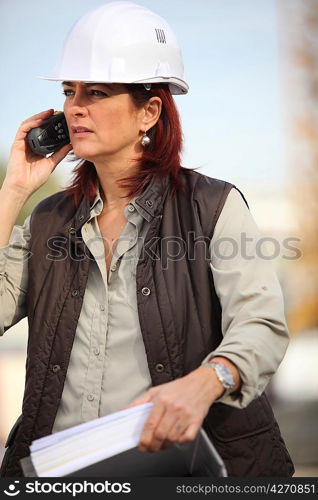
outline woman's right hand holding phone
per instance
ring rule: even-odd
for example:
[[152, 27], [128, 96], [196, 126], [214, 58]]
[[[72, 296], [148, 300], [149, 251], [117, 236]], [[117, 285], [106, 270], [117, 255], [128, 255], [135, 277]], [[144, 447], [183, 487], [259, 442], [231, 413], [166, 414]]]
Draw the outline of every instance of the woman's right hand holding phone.
[[27, 134], [31, 129], [41, 125], [42, 121], [49, 118], [55, 110], [51, 109], [35, 115], [29, 118], [22, 123], [17, 132], [12, 148], [5, 179], [0, 190], [0, 215], [1, 219], [0, 242], [0, 247], [4, 247], [8, 244], [13, 227], [21, 209], [31, 195], [44, 184], [57, 165], [67, 154], [72, 148], [71, 144], [66, 145], [47, 158], [37, 155], [31, 151], [27, 141]]
[[31, 129], [40, 126], [42, 122], [53, 114], [55, 110], [51, 109], [37, 114], [25, 120], [19, 128], [12, 146], [6, 176], [3, 184], [3, 188], [8, 188], [26, 201], [32, 194], [44, 184], [57, 165], [72, 149], [71, 143], [66, 145], [47, 158], [36, 154], [31, 150], [27, 142], [27, 135]]

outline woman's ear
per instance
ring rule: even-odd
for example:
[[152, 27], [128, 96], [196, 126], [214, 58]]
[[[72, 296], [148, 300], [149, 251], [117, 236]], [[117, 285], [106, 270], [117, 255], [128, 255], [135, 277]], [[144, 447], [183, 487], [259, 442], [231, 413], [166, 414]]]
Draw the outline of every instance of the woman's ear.
[[159, 119], [161, 113], [162, 107], [162, 102], [160, 98], [155, 96], [149, 99], [143, 108], [143, 115], [141, 125], [141, 130], [148, 130], [156, 124]]

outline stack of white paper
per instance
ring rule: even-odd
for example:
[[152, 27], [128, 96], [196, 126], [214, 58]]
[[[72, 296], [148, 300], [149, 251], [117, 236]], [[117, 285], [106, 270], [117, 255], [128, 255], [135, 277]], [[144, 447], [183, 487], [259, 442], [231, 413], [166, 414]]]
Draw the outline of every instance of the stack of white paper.
[[147, 418], [153, 403], [146, 403], [102, 417], [98, 419], [82, 424], [73, 427], [37, 440], [33, 441], [30, 448], [32, 462], [38, 476], [53, 477], [66, 475], [134, 447], [138, 444], [143, 426]]

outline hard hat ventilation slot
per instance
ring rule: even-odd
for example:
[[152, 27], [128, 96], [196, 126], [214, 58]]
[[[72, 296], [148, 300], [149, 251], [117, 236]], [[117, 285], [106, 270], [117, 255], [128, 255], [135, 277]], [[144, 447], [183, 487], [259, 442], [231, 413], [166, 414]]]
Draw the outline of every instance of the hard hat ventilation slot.
[[164, 30], [160, 29], [155, 29], [157, 38], [157, 41], [160, 43], [166, 43], [166, 39]]

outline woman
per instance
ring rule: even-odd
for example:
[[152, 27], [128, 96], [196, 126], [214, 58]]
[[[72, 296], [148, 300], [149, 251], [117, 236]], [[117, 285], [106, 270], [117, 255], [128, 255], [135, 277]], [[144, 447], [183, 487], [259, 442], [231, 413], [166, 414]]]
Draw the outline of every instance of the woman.
[[[47, 158], [41, 158], [30, 151], [26, 143], [27, 133], [52, 114], [53, 110], [41, 112], [22, 123], [13, 145], [6, 177], [0, 192], [0, 203], [3, 223], [0, 236], [1, 256], [2, 303], [1, 314], [2, 332], [27, 314], [29, 323], [29, 338], [23, 413], [8, 437], [8, 448], [2, 467], [2, 475], [21, 475], [19, 459], [27, 455], [32, 440], [125, 407], [149, 401], [154, 403], [140, 440], [140, 450], [157, 451], [171, 442], [181, 443], [193, 440], [202, 424], [225, 461], [230, 476], [290, 476], [293, 472], [293, 466], [263, 390], [283, 357], [288, 341], [280, 288], [268, 261], [258, 257], [256, 249], [259, 233], [240, 193], [231, 184], [204, 176], [180, 166], [182, 135], [178, 114], [171, 93], [187, 93], [180, 50], [172, 30], [163, 19], [145, 8], [129, 2], [113, 2], [88, 13], [80, 19], [68, 36], [57, 73], [52, 79], [61, 80], [65, 99], [64, 110], [72, 142]], [[81, 160], [71, 187], [42, 201], [22, 227], [14, 226], [18, 214], [28, 197], [44, 183], [57, 165], [72, 150]], [[230, 245], [240, 243], [243, 234], [252, 240], [247, 259], [240, 250], [234, 255]]]

